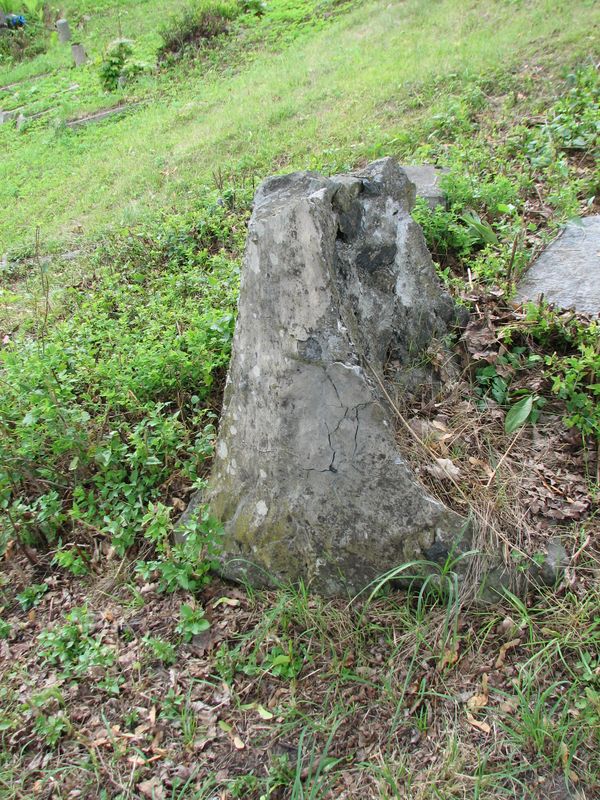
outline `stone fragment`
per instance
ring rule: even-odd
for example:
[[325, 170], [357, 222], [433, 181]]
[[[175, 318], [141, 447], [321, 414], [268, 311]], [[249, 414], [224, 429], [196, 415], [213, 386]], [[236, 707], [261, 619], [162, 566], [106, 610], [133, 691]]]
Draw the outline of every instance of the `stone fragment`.
[[71, 33], [68, 21], [65, 19], [59, 19], [56, 23], [56, 27], [58, 34], [59, 42], [64, 43], [70, 41], [71, 37]]
[[224, 525], [223, 572], [226, 576], [262, 584], [302, 580], [322, 595], [355, 594], [389, 569], [417, 558], [443, 562], [470, 537], [464, 520], [428, 494], [399, 454], [385, 392], [384, 365], [390, 357], [408, 366], [422, 357], [433, 338], [443, 336], [454, 322], [456, 308], [439, 283], [421, 231], [410, 215], [416, 189], [393, 159], [383, 159], [354, 174], [326, 178], [314, 173], [299, 173], [267, 179], [256, 192], [242, 275], [239, 311], [212, 476], [207, 496], [212, 512]]
[[85, 50], [83, 46], [79, 44], [73, 44], [71, 48], [75, 66], [79, 67], [84, 65], [87, 61], [87, 55]]
[[16, 117], [18, 112], [15, 110], [11, 111], [0, 111], [0, 125], [8, 122], [12, 120]]
[[122, 105], [100, 111], [87, 116], [70, 120], [66, 122], [67, 127], [72, 128], [76, 128], [83, 127], [90, 124], [96, 123], [113, 116], [120, 115], [135, 108], [141, 104], [139, 102], [126, 105]]
[[16, 125], [17, 132], [18, 131], [20, 131], [26, 126], [27, 122], [27, 118], [24, 114], [20, 113], [17, 118]]
[[600, 215], [583, 218], [580, 222], [568, 224], [560, 237], [553, 242], [534, 263], [519, 283], [517, 290], [517, 298], [519, 302], [533, 301], [537, 302], [542, 295], [546, 301], [563, 308], [574, 308], [578, 311], [593, 315], [600, 315]]
[[440, 185], [440, 180], [445, 170], [429, 165], [419, 165], [413, 166], [403, 165], [402, 167], [411, 181], [416, 186], [416, 195], [426, 200], [430, 208], [434, 209], [438, 206], [446, 207], [446, 199], [445, 194]]
[[548, 542], [547, 551], [540, 566], [536, 566], [532, 571], [532, 577], [549, 586], [554, 586], [564, 578], [566, 568], [569, 566], [569, 558], [565, 548], [560, 539], [555, 537]]

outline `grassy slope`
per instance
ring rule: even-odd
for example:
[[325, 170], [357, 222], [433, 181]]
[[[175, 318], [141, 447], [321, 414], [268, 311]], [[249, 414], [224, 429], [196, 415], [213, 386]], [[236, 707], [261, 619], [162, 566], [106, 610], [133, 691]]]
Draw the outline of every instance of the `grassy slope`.
[[456, 73], [481, 74], [499, 65], [516, 66], [549, 46], [554, 52], [590, 52], [600, 12], [585, 0], [487, 3], [444, 0], [434, 3], [410, 0], [389, 5], [368, 3], [283, 52], [259, 54], [250, 67], [231, 76], [199, 69], [179, 79], [175, 74], [160, 80], [160, 99], [119, 122], [114, 121], [76, 133], [40, 128], [20, 137], [14, 130], [0, 130], [0, 142], [7, 152], [0, 165], [0, 206], [9, 209], [11, 224], [0, 231], [0, 249], [32, 241], [34, 224], [42, 227], [42, 240], [68, 236], [75, 224], [92, 233], [108, 223], [133, 219], [145, 209], [185, 199], [211, 178], [213, 171], [245, 168], [259, 175], [289, 165], [296, 167], [336, 165], [355, 162], [362, 157], [394, 151], [387, 143], [411, 122], [404, 105], [413, 87]]

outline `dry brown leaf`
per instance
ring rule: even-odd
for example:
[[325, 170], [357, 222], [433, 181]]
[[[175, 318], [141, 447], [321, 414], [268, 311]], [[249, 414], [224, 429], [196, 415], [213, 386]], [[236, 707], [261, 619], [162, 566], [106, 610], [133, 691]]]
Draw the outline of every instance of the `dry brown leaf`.
[[501, 647], [497, 658], [495, 664], [495, 668], [498, 669], [502, 667], [504, 663], [508, 650], [512, 649], [516, 647], [521, 644], [521, 639], [517, 638], [505, 643]]
[[236, 598], [231, 598], [226, 596], [222, 596], [213, 603], [212, 608], [215, 609], [222, 604], [226, 605], [230, 607], [236, 607], [240, 605], [240, 600]]
[[488, 676], [485, 672], [482, 677], [482, 689], [481, 693], [472, 695], [467, 702], [467, 707], [471, 710], [477, 710], [486, 706], [489, 700], [488, 689]]
[[440, 661], [437, 666], [437, 670], [441, 672], [446, 666], [450, 666], [456, 663], [458, 659], [458, 653], [457, 649], [446, 648], [442, 657]]
[[163, 786], [161, 780], [156, 776], [138, 784], [137, 787], [141, 794], [153, 800], [164, 800], [165, 795]]
[[451, 478], [456, 479], [461, 475], [460, 470], [451, 459], [439, 458], [435, 458], [435, 464], [429, 465], [426, 466], [426, 470], [434, 477], [438, 479], [446, 479]]
[[490, 725], [485, 722], [481, 721], [475, 719], [471, 713], [467, 712], [466, 716], [469, 724], [473, 727], [477, 729], [486, 734], [489, 734], [491, 731]]
[[560, 745], [560, 755], [563, 768], [566, 772], [568, 767], [569, 759], [569, 750], [564, 740]]

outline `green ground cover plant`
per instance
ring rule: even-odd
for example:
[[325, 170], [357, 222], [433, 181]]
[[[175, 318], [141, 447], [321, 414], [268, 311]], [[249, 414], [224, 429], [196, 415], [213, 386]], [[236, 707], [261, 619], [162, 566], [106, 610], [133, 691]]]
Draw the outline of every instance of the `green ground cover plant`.
[[[164, 497], [165, 486], [198, 484], [211, 451], [214, 425], [209, 403], [216, 402], [231, 343], [237, 287], [240, 238], [235, 226], [240, 221], [208, 193], [192, 214], [162, 216], [152, 228], [127, 229], [95, 253], [95, 277], [79, 288], [71, 290], [58, 318], [49, 319], [47, 309], [35, 328], [2, 350], [0, 502], [13, 533], [24, 543], [58, 548], [56, 562], [80, 574], [92, 566], [94, 532], [105, 531], [117, 552], [124, 554], [144, 529], [162, 553], [155, 514], [147, 510]], [[181, 566], [182, 573], [164, 577], [167, 584], [194, 580]], [[185, 546], [199, 554], [202, 546], [192, 536]]]

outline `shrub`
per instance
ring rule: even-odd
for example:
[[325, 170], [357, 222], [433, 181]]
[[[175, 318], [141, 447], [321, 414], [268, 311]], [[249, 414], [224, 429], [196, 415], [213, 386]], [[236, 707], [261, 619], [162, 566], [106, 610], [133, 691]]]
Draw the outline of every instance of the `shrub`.
[[0, 63], [13, 61], [17, 62], [34, 57], [46, 51], [47, 37], [43, 23], [37, 18], [30, 18], [24, 28], [10, 29], [4, 28], [0, 29]]
[[119, 80], [122, 74], [127, 60], [131, 55], [133, 50], [131, 41], [126, 39], [119, 39], [110, 43], [105, 52], [100, 68], [100, 78], [103, 88], [107, 91], [112, 91], [117, 88]]
[[227, 32], [230, 23], [241, 14], [243, 9], [238, 3], [227, 0], [196, 0], [170, 19], [160, 31], [163, 43], [158, 53], [159, 62], [163, 60], [170, 55], [180, 55], [187, 50], [196, 48], [203, 43]]
[[107, 91], [114, 91], [121, 84], [136, 77], [146, 69], [146, 65], [131, 58], [133, 51], [133, 46], [131, 41], [127, 39], [119, 39], [110, 43], [107, 48], [100, 67], [100, 78], [103, 88]]

